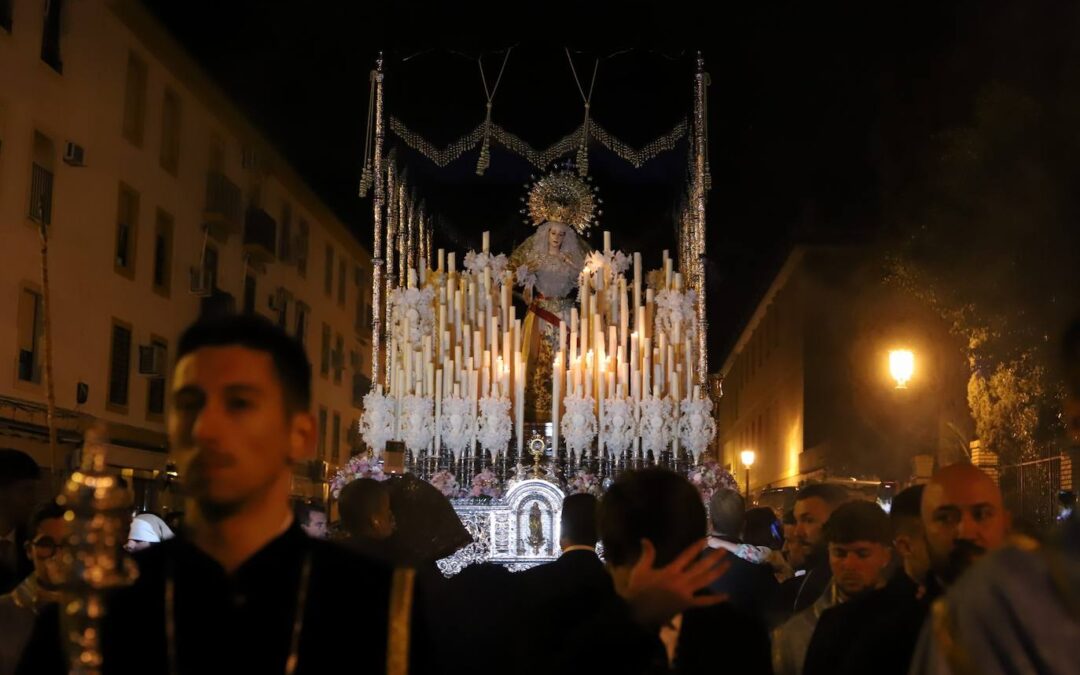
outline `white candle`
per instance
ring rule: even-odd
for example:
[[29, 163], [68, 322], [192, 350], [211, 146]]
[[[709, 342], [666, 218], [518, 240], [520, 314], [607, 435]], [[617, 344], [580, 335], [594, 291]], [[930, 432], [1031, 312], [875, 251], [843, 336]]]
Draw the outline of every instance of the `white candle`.
[[449, 252], [447, 258], [448, 271], [451, 275], [456, 273], [456, 252]]
[[605, 255], [611, 252], [611, 231], [603, 231], [603, 250]]
[[[518, 375], [515, 380], [515, 394], [517, 418], [516, 432], [517, 444], [517, 453], [520, 461], [524, 446], [524, 409], [525, 405], [524, 388], [524, 379], [523, 375]], [[524, 367], [519, 353], [515, 360], [515, 372], [523, 373]], [[558, 380], [558, 370], [556, 369], [553, 380]]]
[[435, 409], [434, 442], [434, 451], [437, 457], [441, 447], [441, 438], [439, 421], [441, 417], [441, 403], [443, 398], [444, 376], [444, 371], [438, 368], [435, 373], [435, 387], [436, 393], [434, 405]]
[[629, 308], [627, 296], [626, 279], [620, 277], [619, 282], [619, 335], [618, 337], [619, 343], [625, 350], [627, 347], [629, 319]]
[[444, 248], [439, 248], [437, 252], [437, 271], [441, 273], [444, 271], [445, 263], [446, 252]]
[[[558, 450], [559, 421], [560, 413], [560, 381], [563, 371], [563, 353], [561, 352], [556, 355], [553, 368], [552, 387], [552, 403], [551, 407], [552, 425], [552, 450], [553, 456], [557, 456]], [[519, 443], [519, 454], [522, 449]]]
[[508, 370], [513, 362], [513, 353], [511, 349], [512, 337], [512, 333], [509, 331], [504, 331], [502, 341], [503, 343], [501, 352]]
[[[634, 274], [633, 301], [633, 305], [636, 313], [641, 304], [642, 274], [642, 261], [640, 252], [635, 252], [633, 256]], [[640, 332], [642, 327], [635, 325], [636, 330]]]
[[655, 337], [654, 332], [655, 301], [654, 296], [654, 290], [650, 288], [646, 290], [646, 304], [644, 322], [643, 324], [646, 331], [645, 335], [651, 338]]
[[490, 245], [490, 232], [485, 230], [482, 234], [482, 250], [485, 254], [489, 251]]

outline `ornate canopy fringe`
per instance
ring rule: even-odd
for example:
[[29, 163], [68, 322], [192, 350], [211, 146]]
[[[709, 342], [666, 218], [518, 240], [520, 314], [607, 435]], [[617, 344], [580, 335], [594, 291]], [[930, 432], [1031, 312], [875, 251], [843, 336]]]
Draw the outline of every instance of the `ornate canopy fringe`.
[[[484, 121], [468, 134], [440, 149], [417, 133], [413, 131], [397, 118], [390, 116], [388, 129], [411, 149], [421, 154], [442, 169], [482, 143], [487, 131], [491, 142], [496, 143], [526, 160], [538, 170], [544, 170], [557, 160], [581, 148], [586, 131], [583, 124], [545, 150], [536, 150], [519, 137], [493, 122]], [[669, 132], [640, 148], [636, 149], [611, 134], [594, 120], [590, 119], [588, 125], [588, 136], [634, 167], [639, 168], [659, 154], [673, 150], [687, 134], [689, 126], [686, 119], [681, 120]]]

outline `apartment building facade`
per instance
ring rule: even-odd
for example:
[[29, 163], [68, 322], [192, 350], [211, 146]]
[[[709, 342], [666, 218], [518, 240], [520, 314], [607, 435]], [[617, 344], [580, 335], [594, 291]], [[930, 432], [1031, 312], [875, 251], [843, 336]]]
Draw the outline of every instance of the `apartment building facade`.
[[[181, 330], [202, 314], [233, 311], [263, 314], [303, 340], [314, 368], [313, 409], [319, 424], [317, 464], [297, 475], [296, 492], [319, 497], [326, 469], [347, 460], [370, 375], [371, 255], [146, 10], [135, 0], [80, 2], [5, 0], [0, 1], [0, 316], [9, 317], [0, 327], [0, 445], [28, 450], [45, 468], [69, 468], [85, 429], [98, 420], [108, 426], [110, 464], [142, 480], [161, 478], [168, 462], [164, 420], [174, 349]], [[54, 467], [46, 432], [45, 321], [42, 232], [47, 233], [49, 323], [61, 466]]]

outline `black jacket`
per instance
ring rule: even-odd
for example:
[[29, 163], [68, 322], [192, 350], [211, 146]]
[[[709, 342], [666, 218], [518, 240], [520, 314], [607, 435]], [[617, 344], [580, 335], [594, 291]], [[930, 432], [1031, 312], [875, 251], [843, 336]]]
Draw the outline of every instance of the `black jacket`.
[[[771, 565], [754, 563], [741, 558], [729, 552], [725, 559], [730, 565], [724, 575], [710, 586], [710, 591], [717, 594], [726, 594], [731, 604], [737, 608], [763, 618], [769, 609], [779, 588]], [[736, 540], [729, 539], [733, 543], [740, 543]]]
[[13, 568], [6, 562], [0, 560], [0, 594], [5, 594], [11, 591], [33, 571], [33, 564], [26, 552], [27, 533], [25, 527], [17, 527], [15, 531], [14, 544], [15, 567]]
[[[387, 625], [391, 583], [391, 569], [329, 543], [308, 538], [296, 524], [266, 545], [232, 574], [226, 574], [219, 564], [181, 536], [136, 554], [140, 575], [134, 585], [111, 593], [107, 600], [107, 613], [102, 632], [105, 675], [116, 673], [165, 674], [169, 669], [166, 655], [165, 594], [167, 576], [175, 582], [175, 641], [179, 673], [283, 673], [295, 617], [300, 577], [305, 557], [311, 560], [310, 582], [298, 653], [297, 675], [336, 672], [385, 672]], [[18, 672], [39, 675], [67, 673], [60, 654], [56, 613], [41, 616]], [[414, 662], [423, 655], [427, 645], [420, 617], [414, 616], [413, 632]]]
[[936, 584], [920, 598], [919, 587], [900, 569], [885, 587], [856, 600], [833, 607], [822, 614], [808, 649], [802, 675], [855, 675], [872, 672], [887, 675], [906, 675], [920, 632], [929, 608], [930, 598], [938, 595]]
[[771, 615], [773, 626], [785, 621], [793, 615], [811, 606], [828, 589], [832, 574], [827, 557], [809, 568], [805, 574], [788, 580], [779, 586]]
[[768, 632], [759, 619], [726, 603], [684, 613], [673, 665], [669, 668], [666, 652], [657, 630], [643, 627], [633, 621], [630, 608], [612, 589], [611, 593], [593, 609], [587, 620], [580, 623], [576, 631], [566, 633], [563, 639], [550, 650], [534, 650], [529, 672], [559, 673], [563, 675], [593, 675], [597, 673], [617, 673], [621, 675], [714, 675], [720, 672], [748, 675], [772, 675]]

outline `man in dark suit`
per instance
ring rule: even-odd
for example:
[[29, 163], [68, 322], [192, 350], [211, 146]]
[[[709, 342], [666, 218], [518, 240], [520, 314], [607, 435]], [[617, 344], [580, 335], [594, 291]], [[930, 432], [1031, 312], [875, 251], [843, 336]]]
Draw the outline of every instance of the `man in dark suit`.
[[35, 505], [36, 489], [40, 474], [39, 465], [27, 454], [17, 449], [0, 449], [0, 594], [9, 592], [33, 571], [33, 564], [26, 554], [27, 524]]
[[592, 617], [573, 633], [568, 633], [559, 647], [565, 650], [546, 672], [577, 673], [616, 672], [626, 675], [676, 672], [681, 674], [727, 672], [750, 674], [770, 673], [768, 634], [759, 620], [715, 596], [695, 594], [698, 589], [709, 586], [723, 571], [715, 565], [723, 553], [712, 551], [705, 554], [706, 513], [699, 493], [683, 476], [661, 469], [649, 469], [623, 473], [601, 499], [598, 522], [607, 568], [613, 579], [613, 592], [595, 606]]
[[713, 528], [708, 541], [710, 548], [728, 550], [730, 567], [726, 573], [710, 587], [711, 592], [727, 595], [729, 600], [735, 607], [759, 616], [764, 616], [779, 586], [769, 563], [756, 563], [739, 556], [744, 553], [745, 547], [740, 536], [743, 530], [745, 509], [743, 497], [735, 490], [720, 488], [714, 494], [710, 503], [710, 518]]
[[557, 560], [520, 573], [518, 577], [522, 602], [522, 618], [528, 641], [536, 640], [538, 644], [545, 644], [567, 631], [573, 631], [589, 615], [583, 610], [593, 607], [603, 598], [613, 593], [612, 581], [596, 553], [597, 534], [596, 517], [597, 499], [590, 494], [569, 495], [563, 502], [560, 543], [562, 554]]

